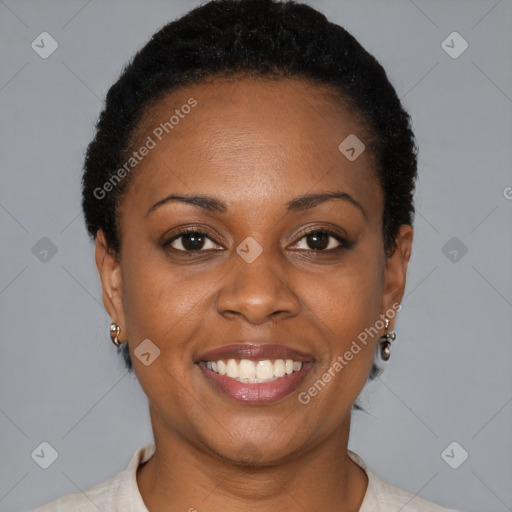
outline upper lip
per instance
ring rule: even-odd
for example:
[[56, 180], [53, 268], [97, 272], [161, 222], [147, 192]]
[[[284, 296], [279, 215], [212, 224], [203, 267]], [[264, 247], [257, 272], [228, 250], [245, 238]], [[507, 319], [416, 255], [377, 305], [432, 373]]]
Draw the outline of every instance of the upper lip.
[[314, 360], [312, 355], [287, 346], [270, 342], [263, 343], [243, 342], [227, 345], [209, 350], [199, 355], [196, 362], [205, 361], [214, 361], [228, 359], [245, 359], [260, 360], [291, 359], [298, 362], [310, 362]]

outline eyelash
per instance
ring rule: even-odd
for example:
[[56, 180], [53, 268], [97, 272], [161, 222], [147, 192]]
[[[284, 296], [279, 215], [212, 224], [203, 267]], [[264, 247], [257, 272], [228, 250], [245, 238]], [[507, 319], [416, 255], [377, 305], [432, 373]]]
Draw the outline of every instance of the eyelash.
[[[353, 244], [351, 243], [345, 238], [335, 231], [325, 228], [314, 228], [302, 233], [294, 245], [296, 244], [308, 236], [315, 233], [320, 234], [324, 234], [335, 239], [339, 244], [339, 246], [334, 248], [321, 250], [315, 249], [302, 249], [302, 251], [319, 254], [319, 253], [330, 254], [338, 252], [342, 250], [352, 248]], [[202, 236], [217, 244], [219, 244], [207, 232], [197, 228], [192, 227], [181, 231], [162, 243], [162, 247], [165, 249], [175, 241], [188, 234], [193, 234]], [[208, 251], [203, 249], [197, 250], [184, 250], [171, 247], [173, 251], [192, 255]]]

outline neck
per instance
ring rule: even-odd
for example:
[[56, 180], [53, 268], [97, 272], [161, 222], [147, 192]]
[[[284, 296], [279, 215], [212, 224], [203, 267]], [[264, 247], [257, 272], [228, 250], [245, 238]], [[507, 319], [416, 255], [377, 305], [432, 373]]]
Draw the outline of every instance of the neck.
[[138, 469], [137, 476], [138, 488], [149, 512], [197, 511], [223, 512], [238, 511], [256, 512], [274, 510], [300, 511], [333, 510], [340, 512], [357, 512], [364, 498], [368, 481], [365, 472], [349, 458], [347, 451], [350, 417], [344, 425], [327, 439], [310, 450], [287, 461], [265, 466], [243, 466], [200, 449], [174, 433], [161, 429], [157, 418], [152, 413], [152, 421], [155, 438], [156, 451], [152, 458]]

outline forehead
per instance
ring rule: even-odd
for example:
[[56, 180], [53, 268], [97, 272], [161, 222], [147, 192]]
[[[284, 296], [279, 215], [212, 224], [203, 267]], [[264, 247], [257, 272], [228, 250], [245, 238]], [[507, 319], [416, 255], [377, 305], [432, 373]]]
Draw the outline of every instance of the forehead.
[[347, 188], [364, 200], [375, 201], [376, 188], [373, 158], [369, 151], [365, 151], [355, 160], [349, 160], [339, 147], [345, 140], [353, 141], [354, 136], [368, 147], [370, 142], [370, 135], [360, 117], [343, 98], [327, 87], [295, 79], [218, 79], [185, 87], [167, 94], [147, 109], [139, 125], [131, 150], [136, 150], [151, 140], [152, 148], [140, 162], [131, 180], [128, 193], [149, 201], [162, 194], [163, 189], [176, 188], [184, 192], [191, 191], [222, 195], [222, 190], [233, 199], [243, 200], [267, 198], [272, 191], [281, 195], [292, 189], [308, 192], [316, 188]]

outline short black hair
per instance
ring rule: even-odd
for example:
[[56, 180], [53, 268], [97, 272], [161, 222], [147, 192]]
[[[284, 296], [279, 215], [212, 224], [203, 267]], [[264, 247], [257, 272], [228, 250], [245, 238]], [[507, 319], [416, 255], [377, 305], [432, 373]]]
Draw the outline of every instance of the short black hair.
[[[125, 162], [132, 139], [146, 109], [169, 92], [206, 79], [242, 73], [252, 77], [293, 77], [328, 86], [360, 117], [371, 135], [367, 148], [375, 163], [375, 170], [384, 195], [382, 227], [384, 246], [388, 255], [393, 251], [399, 226], [403, 224], [412, 225], [414, 213], [413, 197], [417, 170], [417, 150], [410, 117], [403, 107], [382, 66], [342, 27], [328, 21], [324, 15], [306, 4], [290, 1], [264, 0], [211, 0], [161, 28], [134, 57], [108, 92], [105, 106], [96, 125], [96, 135], [87, 148], [82, 185], [82, 204], [88, 233], [94, 238], [101, 228], [110, 247], [118, 255], [121, 242], [118, 228], [117, 207], [129, 180], [128, 175], [106, 194], [97, 194]], [[127, 367], [132, 368], [126, 342], [123, 351]], [[369, 379], [378, 375], [379, 369], [374, 363]]]

